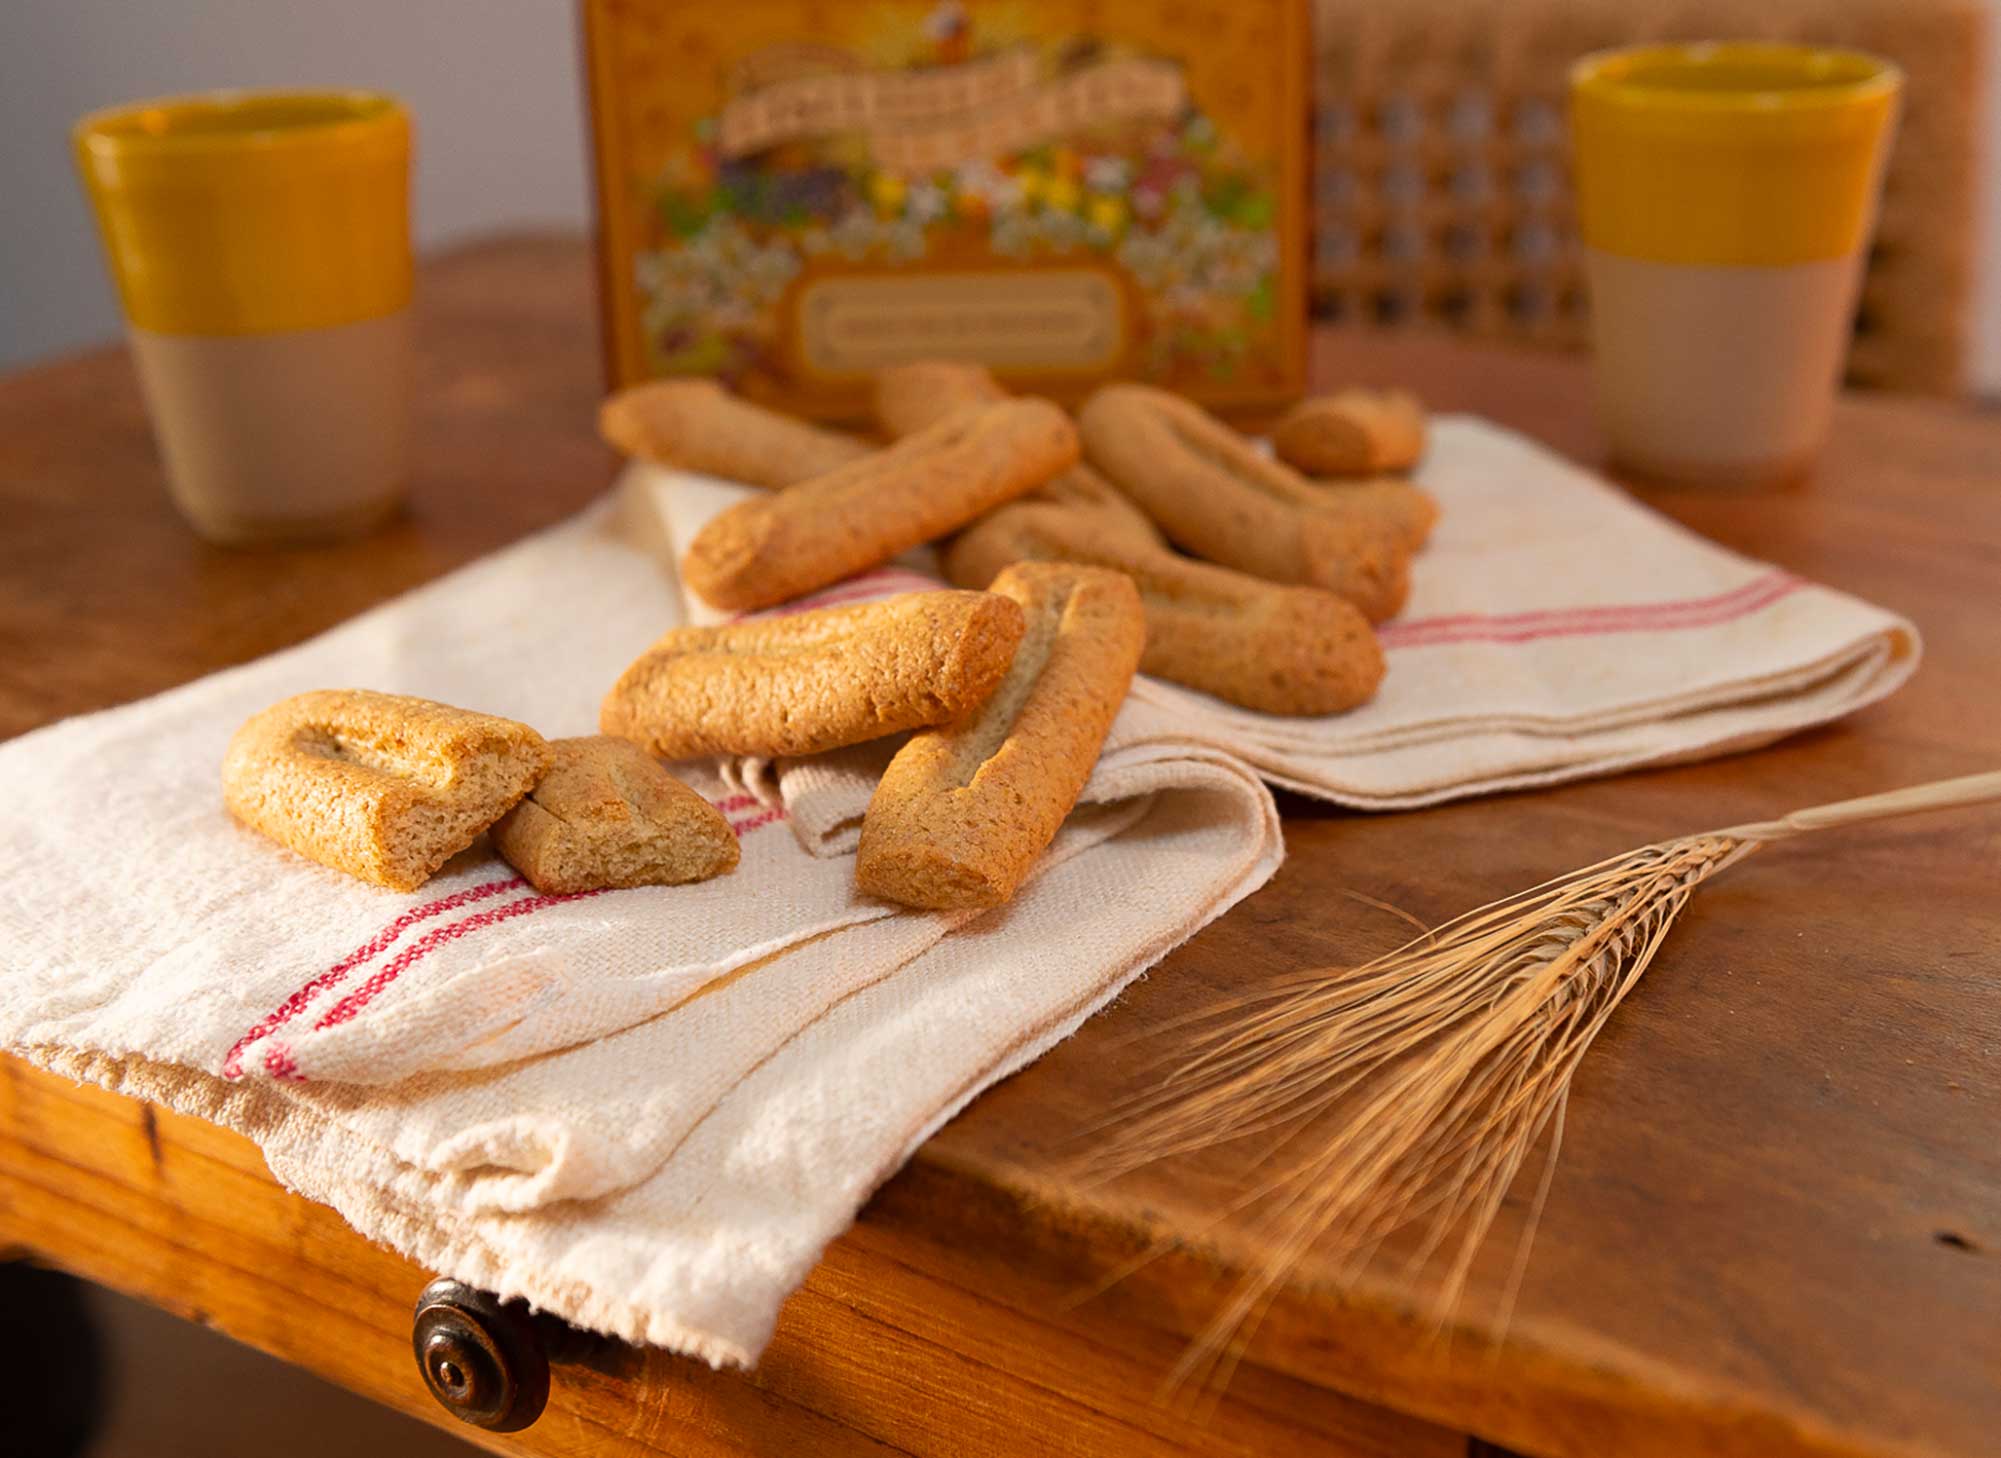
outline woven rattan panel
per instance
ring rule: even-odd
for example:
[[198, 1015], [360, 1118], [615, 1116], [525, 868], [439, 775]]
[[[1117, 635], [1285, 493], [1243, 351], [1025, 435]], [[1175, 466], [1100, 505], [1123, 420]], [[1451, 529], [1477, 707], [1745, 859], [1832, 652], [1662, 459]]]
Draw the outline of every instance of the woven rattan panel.
[[1983, 0], [1528, 0], [1315, 0], [1312, 281], [1316, 313], [1336, 321], [1387, 327], [1442, 325], [1479, 335], [1571, 346], [1585, 342], [1587, 305], [1566, 170], [1565, 77], [1570, 62], [1591, 50], [1653, 39], [1722, 38], [1800, 39], [1858, 47], [1894, 59], [1908, 74], [1906, 103], [1858, 318], [1849, 379], [1859, 384], [1945, 393], [1962, 389], [1970, 323], [1985, 9]]

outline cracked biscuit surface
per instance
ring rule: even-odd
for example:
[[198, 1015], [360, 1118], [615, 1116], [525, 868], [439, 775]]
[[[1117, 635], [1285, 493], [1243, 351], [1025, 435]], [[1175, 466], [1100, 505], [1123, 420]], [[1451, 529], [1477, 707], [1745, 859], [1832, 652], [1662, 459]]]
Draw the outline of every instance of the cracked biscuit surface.
[[364, 690], [322, 690], [299, 694], [255, 714], [234, 734], [223, 762], [224, 804], [239, 821], [305, 857], [390, 889], [413, 891], [523, 797], [549, 764], [549, 747], [535, 730], [514, 721], [416, 698]]
[[1137, 590], [1123, 573], [1053, 561], [1010, 565], [994, 582], [993, 591], [1021, 604], [1028, 630], [1004, 680], [977, 712], [954, 723], [915, 734], [891, 760], [865, 814], [857, 860], [856, 885], [868, 894], [926, 910], [992, 907], [1008, 901], [1075, 806], [1130, 684], [1144, 644], [1145, 624]]
[[603, 735], [551, 741], [552, 766], [531, 792], [492, 828], [495, 847], [537, 890], [547, 894], [571, 894], [598, 889], [679, 884], [707, 879], [735, 869], [740, 853], [737, 837], [721, 812], [630, 741]]

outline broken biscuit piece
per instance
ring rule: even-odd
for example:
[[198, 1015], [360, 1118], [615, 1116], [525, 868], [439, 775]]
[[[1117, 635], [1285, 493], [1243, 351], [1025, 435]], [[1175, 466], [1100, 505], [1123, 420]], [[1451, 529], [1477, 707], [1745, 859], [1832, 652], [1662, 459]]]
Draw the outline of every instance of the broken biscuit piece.
[[707, 879], [735, 869], [740, 853], [737, 837], [720, 811], [631, 742], [606, 735], [553, 741], [553, 766], [531, 792], [492, 829], [495, 847], [539, 892], [567, 895], [595, 889], [679, 884]]
[[412, 891], [516, 804], [549, 764], [549, 747], [533, 729], [514, 721], [412, 697], [361, 690], [324, 690], [297, 694], [250, 717], [231, 738], [222, 772], [225, 805], [239, 821], [309, 859], [393, 890]]

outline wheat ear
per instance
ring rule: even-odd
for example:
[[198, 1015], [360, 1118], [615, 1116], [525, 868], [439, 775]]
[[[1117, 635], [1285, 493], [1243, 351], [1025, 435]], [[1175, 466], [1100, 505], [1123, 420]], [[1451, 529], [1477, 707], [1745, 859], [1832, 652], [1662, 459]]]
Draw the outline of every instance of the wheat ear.
[[1333, 1254], [1338, 1274], [1352, 1280], [1391, 1234], [1411, 1226], [1419, 1233], [1405, 1276], [1443, 1262], [1429, 1312], [1441, 1327], [1463, 1295], [1471, 1265], [1511, 1185], [1546, 1132], [1550, 1135], [1543, 1173], [1501, 1306], [1504, 1325], [1556, 1159], [1567, 1096], [1578, 1064], [1610, 1016], [1647, 970], [1688, 898], [1706, 880], [1769, 842], [1840, 826], [2001, 799], [2001, 771], [1801, 810], [1785, 817], [1645, 846], [1464, 914], [1363, 967], [1292, 973], [1204, 1015], [1190, 1050], [1094, 1128], [1106, 1138], [1078, 1163], [1081, 1174], [1100, 1178], [1253, 1134], [1281, 1132], [1226, 1215], [1249, 1210], [1261, 1254], [1171, 1373], [1169, 1385], [1226, 1379], [1265, 1305], [1309, 1248]]

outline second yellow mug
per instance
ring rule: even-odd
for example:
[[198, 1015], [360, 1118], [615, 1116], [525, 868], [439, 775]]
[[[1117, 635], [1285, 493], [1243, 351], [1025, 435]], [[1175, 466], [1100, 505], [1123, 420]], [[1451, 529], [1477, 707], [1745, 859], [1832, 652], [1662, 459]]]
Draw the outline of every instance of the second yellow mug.
[[412, 270], [409, 231], [410, 124], [401, 105], [373, 92], [218, 92], [142, 103], [87, 115], [73, 130], [76, 155], [128, 321], [128, 334], [174, 500], [198, 531], [211, 539], [237, 543], [319, 539], [364, 530], [395, 510], [408, 464]]
[[1601, 413], [1615, 463], [1643, 476], [1704, 483], [1750, 484], [1783, 480], [1804, 472], [1820, 449], [1844, 361], [1903, 80], [1896, 67], [1857, 52], [1761, 42], [1646, 46], [1585, 57], [1571, 71], [1571, 115], [1580, 229], [1586, 249]]

